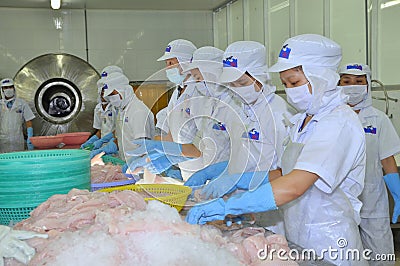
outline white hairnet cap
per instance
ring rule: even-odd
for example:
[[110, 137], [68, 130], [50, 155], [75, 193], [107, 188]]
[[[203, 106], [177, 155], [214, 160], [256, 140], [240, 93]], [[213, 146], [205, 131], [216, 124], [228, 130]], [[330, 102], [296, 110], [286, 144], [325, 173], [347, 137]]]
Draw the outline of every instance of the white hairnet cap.
[[164, 55], [157, 59], [157, 61], [161, 61], [173, 58], [177, 58], [179, 62], [179, 63], [184, 62], [190, 61], [192, 57], [193, 52], [197, 49], [195, 45], [191, 42], [187, 40], [181, 39], [176, 39], [178, 40], [171, 41], [167, 46]]
[[341, 60], [341, 47], [335, 42], [323, 36], [315, 34], [303, 34], [288, 39], [283, 45], [279, 55], [277, 63], [270, 67], [269, 72], [281, 72], [301, 65], [303, 66], [318, 67], [329, 68], [336, 71]]
[[13, 79], [9, 78], [4, 78], [6, 79], [3, 79], [0, 81], [1, 87], [6, 87], [15, 85], [14, 84]]
[[217, 71], [221, 72], [222, 68], [222, 62], [224, 51], [214, 47], [210, 46], [206, 46], [198, 49], [194, 52], [191, 62], [189, 63], [182, 64], [183, 71], [186, 72], [191, 70], [197, 68], [203, 73], [207, 73], [210, 72], [216, 74], [219, 74], [214, 72]]
[[129, 80], [124, 74], [117, 72], [115, 72], [110, 74], [104, 79], [104, 83], [103, 87], [104, 91], [104, 95], [103, 97], [110, 95], [114, 90], [119, 89], [119, 88], [124, 86], [129, 85]]
[[238, 41], [229, 45], [225, 51], [223, 57], [223, 71], [219, 79], [220, 82], [225, 83], [232, 82], [238, 79], [246, 72], [250, 73], [253, 76], [257, 75], [258, 76], [263, 75], [268, 76], [268, 68], [266, 64], [266, 50], [265, 46], [260, 43], [253, 41]]
[[350, 63], [340, 67], [338, 73], [341, 74], [361, 75], [371, 75], [371, 71], [368, 65], [361, 64], [355, 63]]
[[121, 68], [115, 65], [111, 65], [106, 67], [102, 70], [101, 77], [106, 77], [110, 74], [115, 72], [123, 74], [123, 72]]

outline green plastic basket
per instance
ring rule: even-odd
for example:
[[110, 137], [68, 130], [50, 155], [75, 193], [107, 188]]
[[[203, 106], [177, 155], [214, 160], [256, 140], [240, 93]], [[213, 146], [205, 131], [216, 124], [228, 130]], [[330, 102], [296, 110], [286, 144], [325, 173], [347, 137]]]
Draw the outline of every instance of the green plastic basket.
[[43, 150], [24, 152], [5, 153], [0, 155], [0, 185], [1, 189], [0, 198], [0, 223], [6, 225], [12, 222], [16, 222], [28, 218], [31, 211], [50, 197], [56, 194], [67, 194], [72, 188], [85, 189], [90, 189], [90, 164], [89, 151], [74, 149], [66, 149], [64, 150]]
[[105, 155], [100, 158], [102, 158], [104, 163], [109, 163], [109, 162], [115, 165], [124, 165], [125, 163], [126, 162], [116, 157], [114, 157], [109, 155]]

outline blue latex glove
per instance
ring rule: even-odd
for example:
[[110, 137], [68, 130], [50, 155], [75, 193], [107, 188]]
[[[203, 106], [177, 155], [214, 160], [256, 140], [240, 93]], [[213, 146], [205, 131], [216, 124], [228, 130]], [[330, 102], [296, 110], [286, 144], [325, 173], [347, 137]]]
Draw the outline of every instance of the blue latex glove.
[[140, 146], [136, 149], [132, 151], [127, 152], [126, 154], [130, 156], [140, 156], [154, 151], [164, 155], [182, 156], [182, 145], [174, 142], [164, 141], [158, 141], [152, 140], [140, 139], [138, 140], [134, 140], [133, 143], [138, 145]]
[[179, 169], [175, 169], [172, 167], [171, 167], [164, 172], [165, 176], [169, 177], [183, 181], [183, 179], [181, 173]]
[[145, 168], [152, 173], [157, 174], [159, 174], [163, 172], [172, 167], [172, 166], [185, 161], [189, 160], [189, 158], [188, 157], [178, 156], [168, 156], [164, 155], [160, 157], [153, 159], [151, 155], [149, 155], [150, 160], [152, 161], [145, 164], [144, 167]]
[[400, 214], [400, 182], [399, 173], [389, 173], [383, 177], [386, 184], [394, 200], [394, 209], [392, 219], [392, 223], [397, 223], [398, 218]]
[[85, 142], [81, 145], [81, 149], [83, 149], [89, 146], [89, 145], [94, 143], [96, 141], [100, 139], [96, 136], [98, 135], [94, 135], [91, 137]]
[[273, 194], [272, 188], [270, 183], [267, 183], [254, 190], [234, 195], [225, 202], [221, 197], [213, 200], [198, 204], [197, 204], [191, 208], [186, 217], [186, 222], [193, 224], [204, 224], [211, 221], [218, 220], [224, 220], [225, 216], [229, 214], [234, 215], [239, 215], [247, 213], [262, 212], [267, 211], [276, 210], [277, 208]]
[[93, 142], [94, 147], [93, 149], [95, 150], [101, 148], [105, 143], [109, 143], [112, 138], [113, 140], [113, 133], [111, 132], [109, 133], [103, 137]]
[[27, 146], [28, 150], [32, 150], [34, 149], [34, 145], [31, 143], [30, 138], [33, 137], [33, 129], [32, 127], [28, 127], [27, 130], [27, 136], [28, 134], [27, 141]]
[[118, 152], [118, 148], [114, 142], [114, 138], [112, 138], [107, 145], [104, 146], [98, 149], [92, 150], [90, 153], [90, 157], [91, 159], [96, 155], [102, 152], [103, 152], [107, 155], [109, 154], [113, 154]]
[[196, 172], [186, 181], [184, 185], [187, 186], [194, 188], [202, 186], [209, 180], [215, 179], [216, 178], [224, 172], [228, 165], [228, 161], [225, 161], [210, 165]]
[[226, 171], [225, 173], [211, 181], [208, 185], [204, 187], [201, 193], [205, 199], [212, 198], [217, 198], [233, 192], [238, 189], [248, 190], [252, 190], [256, 188], [260, 185], [269, 182], [268, 175], [269, 177], [269, 172], [245, 172], [241, 174], [235, 174], [229, 175]]

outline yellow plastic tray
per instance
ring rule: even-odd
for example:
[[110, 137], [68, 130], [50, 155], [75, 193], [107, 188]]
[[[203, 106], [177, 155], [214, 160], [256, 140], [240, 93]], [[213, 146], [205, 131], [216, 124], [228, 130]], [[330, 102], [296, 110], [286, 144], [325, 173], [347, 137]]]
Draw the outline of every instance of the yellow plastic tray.
[[96, 191], [101, 192], [108, 192], [126, 190], [131, 190], [142, 194], [145, 193], [149, 197], [145, 196], [145, 201], [153, 200], [157, 200], [161, 202], [169, 205], [175, 208], [179, 211], [182, 209], [186, 202], [187, 198], [193, 190], [189, 187], [181, 185], [167, 184], [135, 184], [133, 185], [128, 185], [115, 187], [105, 188]]

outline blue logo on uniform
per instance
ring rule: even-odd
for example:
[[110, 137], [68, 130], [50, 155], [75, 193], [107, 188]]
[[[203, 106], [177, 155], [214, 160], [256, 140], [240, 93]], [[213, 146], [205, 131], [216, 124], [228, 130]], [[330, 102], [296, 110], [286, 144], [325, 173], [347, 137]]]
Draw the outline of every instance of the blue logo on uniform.
[[102, 88], [102, 90], [104, 90], [108, 89], [108, 85], [106, 84], [104, 84]]
[[109, 117], [112, 117], [112, 113], [110, 111], [108, 114]]
[[248, 132], [243, 133], [242, 137], [244, 138], [248, 138], [254, 140], [259, 140], [260, 134], [254, 127], [253, 129]]
[[291, 50], [288, 46], [288, 44], [287, 44], [283, 46], [280, 52], [279, 57], [283, 58], [288, 59], [290, 54]]
[[16, 113], [22, 113], [22, 109], [18, 109], [17, 111], [16, 109]]
[[219, 123], [215, 123], [212, 128], [216, 130], [226, 131], [226, 127], [225, 126], [222, 122], [217, 122]]
[[357, 69], [362, 71], [362, 66], [358, 64], [353, 64], [355, 65], [347, 65], [346, 69], [347, 68], [348, 69]]
[[104, 71], [101, 73], [101, 77], [107, 77], [108, 75], [109, 74], [105, 71]]
[[186, 108], [185, 111], [189, 116], [190, 114], [190, 108]]
[[376, 128], [372, 126], [368, 126], [364, 128], [364, 132], [368, 134], [368, 133], [371, 134], [376, 134]]
[[165, 50], [165, 52], [170, 52], [171, 51], [171, 47], [172, 46], [168, 45]]
[[223, 59], [223, 67], [237, 67], [237, 58], [232, 57], [234, 56], [229, 56], [231, 57], [227, 57], [224, 61]]
[[8, 79], [7, 79], [3, 81], [2, 84], [8, 83], [12, 82]]
[[124, 120], [127, 124], [128, 121], [128, 117], [126, 116]]

